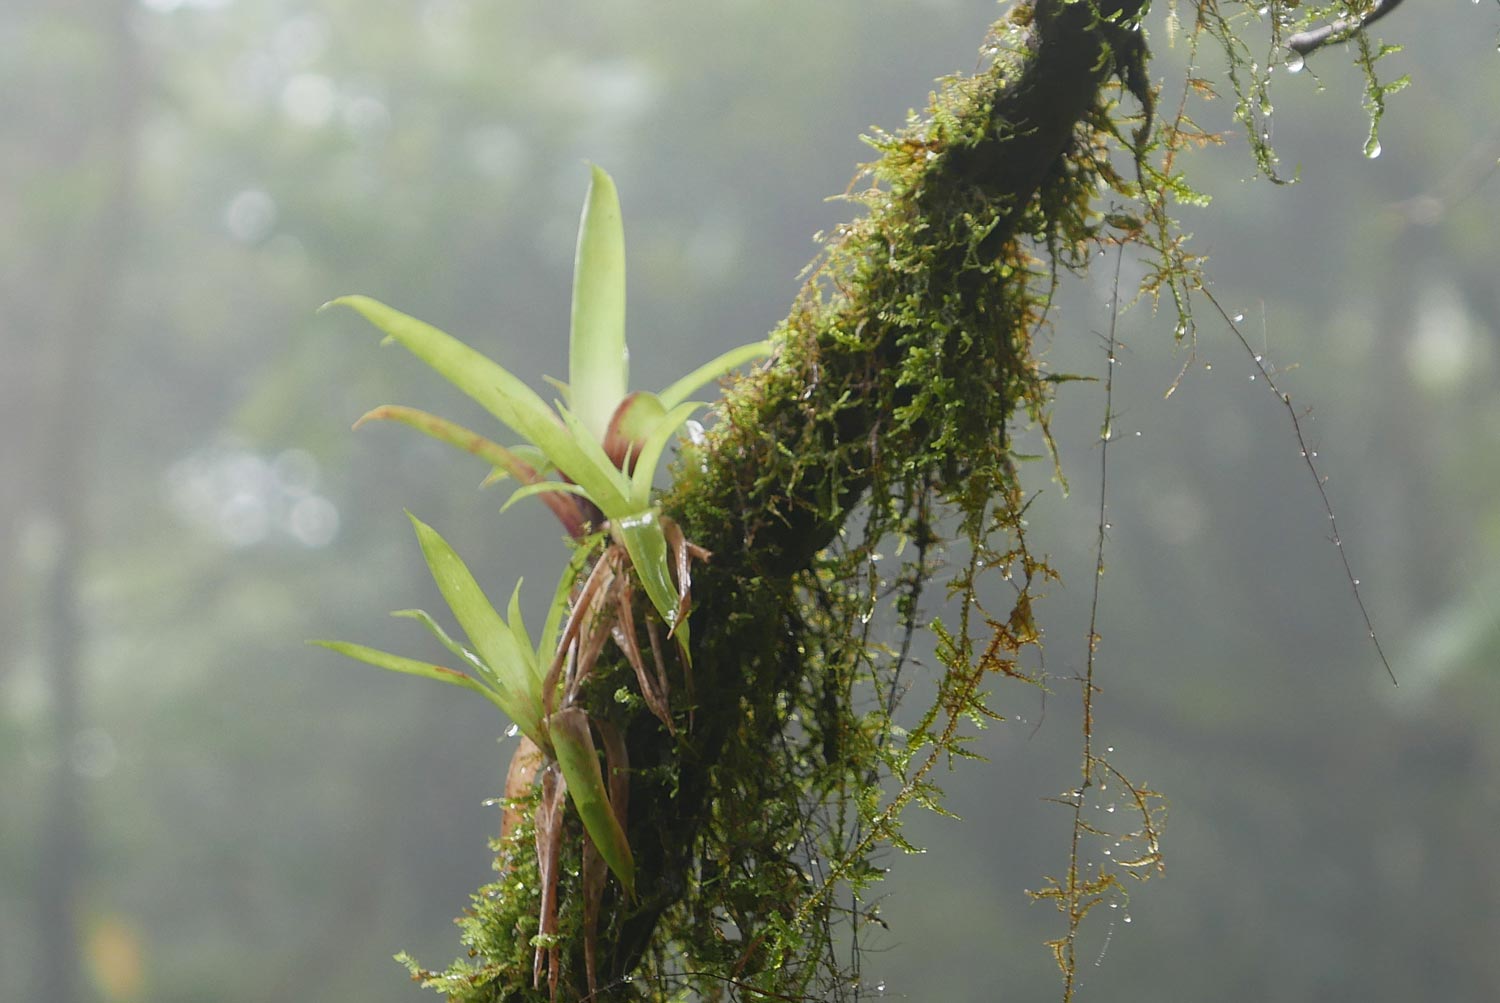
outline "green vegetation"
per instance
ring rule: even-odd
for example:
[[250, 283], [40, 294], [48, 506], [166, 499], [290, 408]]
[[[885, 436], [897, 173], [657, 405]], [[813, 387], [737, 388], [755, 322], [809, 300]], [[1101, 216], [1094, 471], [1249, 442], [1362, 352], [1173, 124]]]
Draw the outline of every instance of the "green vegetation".
[[[973, 730], [998, 715], [985, 702], [988, 681], [1007, 676], [1035, 682], [1021, 662], [1041, 638], [1031, 608], [1052, 570], [1029, 550], [1011, 426], [1018, 416], [1046, 431], [1052, 384], [1032, 348], [1064, 271], [1083, 272], [1104, 251], [1135, 243], [1155, 257], [1140, 292], [1175, 303], [1179, 338], [1192, 331], [1192, 300], [1207, 287], [1170, 214], [1175, 203], [1204, 204], [1175, 162], [1186, 147], [1215, 140], [1189, 118], [1186, 94], [1210, 90], [1191, 68], [1176, 115], [1158, 123], [1138, 3], [1021, 5], [992, 31], [988, 69], [946, 81], [924, 116], [871, 140], [879, 155], [851, 193], [865, 214], [834, 233], [787, 321], [773, 334], [774, 363], [730, 387], [713, 430], [656, 510], [651, 498], [656, 462], [691, 409], [678, 386], [658, 397], [625, 396], [623, 245], [613, 184], [597, 167], [581, 227], [574, 292], [571, 398], [555, 415], [523, 382], [442, 333], [362, 297], [343, 299], [526, 438], [566, 480], [549, 481], [515, 452], [416, 412], [386, 412], [489, 461], [524, 483], [516, 497], [553, 491], [591, 504], [559, 515], [592, 566], [583, 586], [576, 557], [556, 592], [541, 647], [532, 649], [515, 606], [508, 626], [443, 541], [418, 522], [431, 569], [479, 654], [444, 641], [490, 685], [354, 645], [330, 646], [379, 666], [479, 688], [507, 713], [554, 767], [506, 794], [533, 813], [534, 860], [519, 852], [519, 829], [497, 843], [503, 880], [480, 891], [462, 928], [472, 959], [436, 974], [407, 959], [414, 976], [455, 1000], [634, 998], [639, 984], [657, 998], [818, 997], [859, 979], [859, 929], [878, 918], [867, 902], [886, 846], [914, 849], [901, 834], [902, 811], [915, 804], [942, 812], [934, 768], [968, 756]], [[1051, 942], [1070, 1000], [1076, 986], [1078, 928], [1095, 906], [1126, 897], [1122, 876], [1143, 877], [1160, 867], [1158, 793], [1132, 782], [1094, 748], [1092, 640], [1083, 698], [1082, 783], [1061, 799], [1075, 811], [1067, 874], [1033, 894], [1057, 903], [1068, 932]], [[1188, 36], [1221, 42], [1259, 167], [1274, 179], [1275, 156], [1259, 123], [1269, 113], [1268, 79], [1219, 9], [1204, 4]], [[924, 590], [944, 591], [959, 611], [955, 622], [928, 622], [942, 672], [929, 707], [905, 727], [896, 718]], [[1123, 786], [1136, 828], [1104, 830], [1089, 820], [1084, 798], [1107, 781]], [[1105, 835], [1140, 846], [1084, 874], [1079, 842]], [[582, 818], [582, 856], [564, 858], [563, 786]], [[864, 627], [888, 609], [902, 626], [900, 647], [879, 643]], [[1009, 609], [988, 609], [978, 583], [990, 575], [1012, 584]], [[718, 360], [713, 375], [765, 350], [757, 344]], [[660, 630], [677, 639], [680, 658], [667, 666]], [[529, 965], [512, 944], [522, 932], [536, 949]], [[684, 617], [696, 597], [699, 633], [690, 641]], [[691, 593], [689, 565], [712, 554]], [[632, 582], [645, 588], [651, 608], [632, 605]], [[505, 652], [484, 651], [485, 637], [509, 639]], [[650, 633], [653, 674], [636, 638]], [[1374, 60], [1363, 46], [1358, 62], [1373, 81]], [[607, 747], [602, 772], [590, 727]], [[1302, 10], [1303, 24], [1338, 12]], [[1277, 11], [1272, 43], [1292, 15]], [[601, 857], [620, 881], [606, 889]], [[1097, 567], [1103, 573], [1103, 498]], [[1371, 102], [1373, 143], [1382, 103]], [[567, 665], [566, 697], [554, 692]]]
[[[1284, 54], [1307, 8], [1155, 7], [1149, 68], [1100, 25], [1108, 56], [1072, 63], [1092, 89], [1035, 83], [1037, 124], [987, 146], [981, 116], [1022, 123], [1014, 89], [1041, 55], [1024, 32], [1063, 30], [1026, 12], [985, 42], [1013, 71], [950, 81], [920, 122], [874, 138], [880, 160], [838, 205], [860, 131], [916, 101], [936, 68], [970, 67], [986, 11], [957, 4], [669, 5], [572, 17], [554, 4], [84, 3], [13, 5], [0, 18], [16, 50], [6, 133], [4, 403], [25, 433], [0, 461], [0, 783], [11, 816], [0, 840], [0, 969], [24, 998], [393, 1000], [423, 996], [387, 960], [398, 945], [439, 970], [457, 953], [448, 919], [487, 873], [489, 836], [501, 869], [461, 924], [468, 953], [432, 984], [461, 998], [581, 996], [593, 974], [608, 995], [760, 998], [755, 988], [825, 997], [1056, 998], [1056, 958], [1093, 998], [1472, 998], [1495, 980], [1479, 917], [1495, 892], [1482, 873], [1497, 744], [1490, 664], [1494, 589], [1463, 572], [1494, 563], [1492, 185], [1483, 126], [1487, 6], [1401, 24], [1409, 49], [1376, 62], [1382, 74], [1410, 71], [1438, 101], [1389, 100], [1378, 161], [1363, 158], [1365, 72], [1334, 50]], [[329, 292], [362, 289], [457, 334], [579, 419], [598, 474], [623, 497], [623, 466], [578, 404], [619, 405], [626, 379], [583, 401], [546, 390], [540, 372], [578, 383], [563, 340], [585, 156], [609, 165], [629, 199], [632, 373], [650, 388], [776, 325], [811, 231], [831, 236], [769, 369], [744, 380], [646, 503], [674, 519], [692, 575], [691, 647], [679, 652], [627, 549], [590, 532], [605, 516], [539, 449], [431, 374], [379, 352], [354, 310], [312, 315]], [[1403, 685], [1392, 693], [1373, 663], [1269, 376], [1319, 419], [1305, 427]], [[573, 589], [590, 582], [602, 616], [573, 626], [594, 667], [547, 685]], [[421, 687], [299, 645], [309, 635], [361, 639], [378, 658], [451, 684]], [[1172, 793], [1171, 878], [1126, 901], [1128, 861], [1150, 874], [1160, 815], [1152, 789]], [[1268, 362], [1255, 367], [1201, 304], [1208, 250], [1215, 298]], [[1198, 24], [1217, 20], [1246, 46], [1228, 65]], [[1250, 179], [1260, 140], [1293, 190]], [[1142, 281], [1167, 308], [1111, 318]], [[676, 613], [682, 578], [670, 556], [656, 579]], [[552, 745], [530, 757], [497, 710]], [[1107, 563], [1097, 625], [1080, 614]], [[403, 505], [433, 527], [413, 547]], [[1094, 491], [1109, 454], [1108, 513]]]
[[[462, 390], [527, 442], [511, 450], [444, 419], [410, 408], [380, 407], [363, 418], [393, 418], [493, 464], [488, 481], [511, 476], [523, 483], [505, 506], [530, 495], [544, 495], [576, 548], [553, 594], [539, 642], [534, 646], [521, 617], [518, 581], [505, 618], [498, 613], [463, 561], [434, 529], [412, 517], [430, 572], [473, 649], [455, 643], [426, 611], [401, 611], [423, 622], [472, 675], [347, 642], [316, 642], [374, 666], [468, 688], [489, 699], [527, 739], [514, 758], [525, 761], [540, 752], [542, 797], [534, 810], [541, 907], [533, 972], [538, 981], [545, 961], [554, 994], [560, 972], [556, 904], [565, 792], [584, 823], [584, 914], [596, 917], [607, 863], [628, 898], [634, 896], [635, 864], [622, 828], [629, 823], [625, 787], [630, 768], [616, 725], [589, 716], [579, 703], [596, 661], [611, 635], [634, 670], [641, 698], [669, 732], [674, 730], [660, 621], [691, 685], [687, 615], [691, 604], [691, 561], [709, 556], [656, 509], [651, 496], [658, 465], [672, 436], [701, 404], [684, 400], [705, 383], [768, 351], [764, 342], [727, 352], [661, 392], [628, 392], [628, 352], [625, 341], [625, 259], [621, 212], [613, 180], [596, 166], [579, 229], [570, 343], [570, 383], [557, 386], [572, 407], [559, 402], [555, 411], [524, 383], [502, 367], [447, 334], [364, 296], [343, 297], [333, 303], [351, 307]], [[637, 639], [632, 584], [643, 585], [657, 616], [646, 620], [652, 671]], [[591, 991], [594, 983], [594, 928], [588, 923], [585, 941]], [[607, 784], [592, 731], [597, 730], [607, 754]], [[586, 581], [576, 581], [584, 564], [592, 566]], [[555, 469], [564, 480], [546, 478]]]

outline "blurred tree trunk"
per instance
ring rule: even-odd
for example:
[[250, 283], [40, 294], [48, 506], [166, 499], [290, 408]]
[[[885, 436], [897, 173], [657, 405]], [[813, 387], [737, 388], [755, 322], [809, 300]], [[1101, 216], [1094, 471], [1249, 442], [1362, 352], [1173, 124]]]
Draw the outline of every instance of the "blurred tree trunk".
[[39, 604], [38, 645], [50, 698], [54, 757], [35, 884], [37, 937], [31, 999], [71, 1003], [93, 996], [83, 983], [82, 896], [89, 876], [87, 820], [78, 766], [80, 736], [86, 718], [84, 669], [88, 638], [80, 592], [91, 535], [86, 501], [96, 489], [90, 475], [99, 424], [106, 418], [97, 408], [101, 357], [117, 325], [118, 290], [125, 267], [134, 215], [136, 135], [141, 91], [140, 53], [132, 22], [133, 0], [89, 0], [48, 12], [52, 30], [79, 36], [92, 64], [72, 67], [86, 84], [55, 82], [66, 91], [61, 122], [52, 122], [54, 146], [39, 165], [52, 176], [32, 180], [38, 188], [54, 182], [77, 196], [56, 202], [58, 216], [46, 228], [62, 234], [41, 287], [25, 291], [29, 298], [45, 300], [33, 316], [44, 324], [30, 333], [43, 358], [36, 410], [34, 501], [29, 520], [38, 553]]

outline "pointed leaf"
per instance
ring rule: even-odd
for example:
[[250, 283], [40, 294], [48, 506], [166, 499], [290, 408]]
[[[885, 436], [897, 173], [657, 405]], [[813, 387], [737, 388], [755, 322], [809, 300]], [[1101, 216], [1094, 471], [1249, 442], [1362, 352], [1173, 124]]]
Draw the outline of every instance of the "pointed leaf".
[[[517, 488], [499, 510], [504, 513], [519, 501], [529, 497], [566, 494], [588, 498], [588, 492], [577, 484], [561, 481], [540, 481]], [[582, 519], [580, 512], [580, 531]], [[570, 531], [570, 535], [579, 535]]]
[[571, 323], [569, 382], [572, 404], [589, 433], [602, 442], [611, 413], [625, 395], [628, 382], [628, 355], [625, 338], [625, 266], [623, 229], [617, 192], [610, 175], [595, 165], [581, 218], [575, 261]]
[[[520, 645], [530, 650], [535, 650], [524, 622], [519, 598], [521, 589], [524, 579], [518, 579], [511, 596], [506, 615], [512, 634]], [[534, 663], [535, 659], [529, 660]]]
[[569, 707], [557, 711], [547, 719], [547, 725], [568, 790], [587, 832], [602, 856], [630, 896], [634, 895], [634, 861], [626, 836], [611, 806], [586, 714], [580, 707]]
[[[503, 449], [533, 469], [537, 479], [544, 478], [556, 468], [539, 448], [529, 444], [515, 444]], [[482, 489], [502, 481], [511, 475], [509, 471], [497, 465], [490, 472], [479, 485]], [[524, 477], [523, 483], [528, 482]]]
[[496, 682], [517, 705], [523, 716], [513, 718], [518, 726], [540, 744], [541, 695], [535, 672], [529, 664], [536, 656], [530, 645], [522, 646], [490, 602], [462, 560], [436, 531], [409, 513], [433, 578], [480, 658], [491, 668]]
[[579, 449], [572, 434], [559, 423], [557, 416], [531, 388], [492, 360], [444, 332], [366, 296], [344, 296], [324, 306], [347, 305], [421, 359], [510, 428], [541, 449], [562, 473], [587, 489], [601, 509], [619, 493], [618, 486], [598, 476], [593, 460]]
[[[366, 422], [376, 420], [390, 420], [399, 422], [489, 462], [493, 468], [480, 487], [512, 475], [526, 486], [545, 482], [541, 474], [552, 466], [536, 446], [524, 446], [508, 449], [454, 422], [415, 408], [387, 404], [368, 412], [353, 425], [356, 429]], [[553, 497], [542, 499], [570, 535], [576, 537], [581, 534], [586, 518], [583, 510], [574, 501]], [[506, 507], [518, 499], [514, 495]]]
[[328, 649], [352, 658], [390, 671], [416, 676], [463, 687], [478, 693], [493, 703], [508, 717], [519, 725], [524, 712], [509, 697], [460, 672], [438, 665], [396, 655], [355, 643], [326, 640], [313, 640], [308, 643]]
[[391, 612], [393, 616], [418, 620], [453, 654], [478, 672], [481, 677], [495, 685], [498, 685], [492, 669], [487, 665], [472, 651], [451, 638], [443, 628], [426, 611], [419, 609], [406, 609]]
[[571, 389], [568, 383], [545, 374], [542, 377], [543, 381], [553, 387], [559, 394], [564, 403], [571, 405]]
[[534, 483], [541, 478], [534, 464], [516, 453], [452, 421], [415, 408], [396, 405], [386, 405], [371, 410], [354, 423], [355, 430], [370, 421], [387, 420], [399, 422], [487, 461], [491, 466], [525, 483]]
[[684, 401], [701, 387], [723, 376], [732, 370], [754, 359], [769, 355], [773, 348], [773, 342], [769, 339], [741, 346], [724, 353], [673, 383], [659, 394], [661, 402], [668, 410]]

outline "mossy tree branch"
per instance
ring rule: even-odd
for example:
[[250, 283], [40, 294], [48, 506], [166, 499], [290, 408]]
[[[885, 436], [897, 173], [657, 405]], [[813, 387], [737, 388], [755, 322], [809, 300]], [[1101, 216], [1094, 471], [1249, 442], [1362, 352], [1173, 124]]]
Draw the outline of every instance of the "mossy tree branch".
[[[715, 557], [695, 580], [697, 719], [686, 753], [644, 713], [630, 730], [631, 761], [637, 772], [630, 800], [642, 898], [635, 906], [619, 901], [601, 972], [620, 979], [637, 969], [663, 911], [680, 900], [698, 865], [693, 850], [714, 798], [736, 796], [715, 786], [726, 752], [771, 755], [780, 721], [774, 698], [795, 685], [802, 670], [792, 580], [807, 569], [876, 482], [895, 483], [937, 462], [937, 483], [957, 488], [969, 472], [965, 459], [1004, 453], [1005, 421], [1024, 395], [1040, 391], [1027, 353], [1031, 304], [1005, 287], [1024, 281], [1016, 245], [1040, 220], [1028, 207], [1066, 171], [1084, 119], [1101, 106], [1101, 89], [1116, 75], [1135, 88], [1145, 56], [1143, 41], [1127, 26], [1142, 8], [1135, 0], [1100, 5], [1041, 0], [1028, 30], [1011, 34], [1025, 46], [978, 77], [952, 86], [918, 136], [907, 135], [911, 170], [876, 199], [869, 218], [839, 236], [835, 268], [820, 294], [815, 283], [782, 326], [777, 363], [732, 389], [701, 475], [688, 478], [665, 506]], [[927, 414], [922, 387], [913, 385], [916, 357], [946, 389], [950, 414]], [[909, 254], [894, 250], [897, 241], [918, 243]], [[657, 781], [650, 765], [672, 764]]]
[[[934, 499], [956, 512], [974, 550], [983, 548], [991, 528], [1012, 529], [1020, 508], [1006, 428], [1017, 408], [1041, 416], [1050, 387], [1029, 351], [1057, 266], [1082, 265], [1098, 235], [1100, 181], [1119, 187], [1109, 161], [1120, 135], [1107, 86], [1117, 77], [1149, 112], [1144, 43], [1134, 27], [1144, 0], [1041, 0], [1016, 9], [991, 35], [992, 66], [975, 76], [946, 81], [925, 119], [874, 141], [882, 153], [871, 188], [858, 194], [868, 213], [833, 236], [819, 268], [778, 332], [774, 362], [730, 389], [707, 448], [684, 462], [664, 509], [714, 558], [694, 576], [692, 684], [676, 687], [673, 706], [691, 726], [671, 736], [651, 713], [615, 689], [629, 669], [601, 667], [589, 697], [591, 717], [611, 720], [626, 736], [631, 767], [629, 840], [636, 860], [637, 899], [627, 902], [612, 883], [601, 908], [597, 999], [634, 998], [645, 960], [690, 940], [689, 959], [714, 968], [720, 986], [803, 965], [776, 940], [801, 919], [798, 904], [819, 898], [788, 842], [800, 792], [817, 785], [871, 786], [871, 744], [841, 760], [837, 728], [825, 727], [823, 764], [808, 767], [805, 751], [784, 756], [789, 730], [809, 731], [808, 692], [824, 692], [851, 733], [860, 729], [835, 652], [839, 631], [812, 631], [809, 623], [835, 608], [815, 567], [857, 510], [863, 533], [900, 533], [925, 548]], [[479, 898], [467, 927], [469, 943], [488, 966], [467, 976], [432, 977], [453, 999], [531, 999], [529, 949], [523, 946], [533, 912], [518, 852], [510, 855], [510, 877]], [[582, 937], [568, 939], [564, 999], [586, 997]], [[582, 909], [576, 878], [563, 891], [576, 915]], [[799, 985], [795, 971], [776, 986]]]

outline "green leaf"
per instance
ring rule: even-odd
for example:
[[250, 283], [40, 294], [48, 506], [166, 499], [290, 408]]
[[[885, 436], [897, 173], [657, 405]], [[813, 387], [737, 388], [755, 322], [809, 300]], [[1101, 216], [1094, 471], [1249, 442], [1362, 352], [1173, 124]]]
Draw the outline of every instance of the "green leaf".
[[628, 499], [629, 480], [612, 462], [600, 442], [591, 435], [576, 415], [566, 406], [558, 404], [557, 409], [579, 458], [577, 472], [559, 466], [569, 478], [585, 489], [589, 498], [609, 518], [614, 518], [613, 513], [627, 513], [632, 507]]
[[[522, 462], [532, 467], [539, 479], [556, 470], [552, 463], [540, 449], [530, 444], [515, 444], [504, 449]], [[481, 482], [480, 487], [485, 488], [504, 480], [510, 475], [509, 471], [497, 466]]]
[[390, 671], [416, 676], [463, 687], [480, 694], [493, 703], [514, 722], [520, 723], [517, 713], [522, 713], [509, 697], [460, 672], [438, 665], [396, 655], [355, 643], [327, 640], [313, 640], [308, 643], [334, 651], [349, 657]]
[[391, 612], [393, 616], [418, 620], [435, 636], [444, 647], [466, 664], [474, 668], [483, 679], [490, 680], [494, 678], [493, 670], [482, 662], [476, 653], [452, 639], [442, 627], [426, 611], [419, 609], [405, 609]]
[[572, 590], [603, 534], [596, 534], [578, 542], [563, 574], [558, 582], [538, 644], [538, 655], [539, 671], [543, 665], [548, 665], [557, 649], [558, 639], [564, 619], [570, 610]]
[[541, 687], [535, 670], [528, 664], [537, 657], [529, 645], [522, 645], [488, 599], [462, 560], [451, 547], [435, 530], [409, 513], [433, 578], [480, 658], [492, 670], [494, 683], [517, 705], [520, 716], [513, 715], [513, 721], [540, 746]]
[[[506, 615], [508, 624], [512, 634], [516, 639], [518, 643], [529, 650], [535, 651], [528, 631], [525, 625], [519, 598], [524, 579], [518, 579], [510, 598]], [[527, 660], [532, 665], [536, 665], [536, 658]]]
[[571, 389], [568, 383], [545, 374], [542, 377], [543, 381], [553, 387], [559, 394], [564, 403], [571, 404]]
[[634, 861], [626, 836], [611, 806], [586, 714], [580, 707], [559, 709], [546, 720], [558, 763], [565, 778], [568, 792], [592, 841], [629, 895], [634, 896]]
[[769, 355], [773, 348], [773, 342], [768, 339], [738, 347], [724, 353], [673, 383], [658, 395], [664, 408], [671, 409], [683, 402], [701, 387], [723, 376], [746, 362]]
[[569, 388], [571, 403], [593, 438], [602, 442], [613, 411], [625, 395], [628, 383], [628, 355], [625, 338], [625, 268], [623, 226], [616, 188], [609, 174], [594, 165], [580, 224], [575, 261], [571, 319]]
[[638, 458], [631, 479], [631, 500], [643, 507], [650, 504], [650, 497], [657, 466], [666, 447], [675, 433], [703, 403], [697, 402], [685, 402], [669, 411], [640, 445]]
[[581, 450], [572, 433], [560, 423], [557, 415], [532, 389], [497, 363], [440, 330], [366, 296], [343, 296], [324, 305], [351, 307], [447, 379], [511, 429], [541, 449], [563, 474], [584, 487], [602, 510], [606, 503], [624, 504], [620, 487], [607, 479], [601, 479], [592, 457]]
[[542, 481], [521, 486], [515, 491], [502, 506], [501, 512], [508, 510], [517, 502], [529, 497], [551, 493], [561, 493], [588, 497], [588, 493], [581, 486], [569, 482], [557, 481]]
[[[386, 405], [367, 412], [353, 425], [356, 429], [368, 421], [389, 420], [399, 422], [489, 462], [493, 468], [480, 487], [513, 475], [525, 485], [544, 483], [543, 474], [553, 466], [536, 446], [524, 446], [508, 449], [452, 421], [415, 408], [393, 405]], [[576, 537], [582, 533], [585, 513], [577, 504], [569, 500], [554, 497], [543, 499], [569, 535]], [[513, 496], [507, 507], [521, 496]]]
[[355, 430], [370, 421], [383, 420], [396, 421], [484, 460], [492, 466], [525, 483], [533, 483], [541, 478], [535, 465], [516, 453], [452, 421], [415, 408], [397, 405], [384, 405], [368, 412], [354, 423]]
[[677, 617], [678, 595], [670, 574], [669, 551], [657, 512], [649, 509], [611, 521], [612, 529], [626, 547], [636, 574], [658, 614], [679, 640], [686, 658], [689, 638], [687, 621]]

